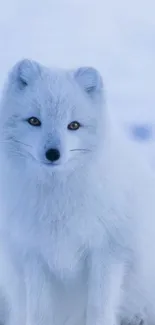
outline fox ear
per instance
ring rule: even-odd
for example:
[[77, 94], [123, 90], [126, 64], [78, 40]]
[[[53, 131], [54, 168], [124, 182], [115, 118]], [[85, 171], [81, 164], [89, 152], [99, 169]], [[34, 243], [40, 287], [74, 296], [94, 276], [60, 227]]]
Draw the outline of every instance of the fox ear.
[[75, 78], [83, 90], [91, 96], [95, 95], [97, 93], [102, 92], [103, 88], [103, 83], [102, 78], [100, 74], [95, 68], [91, 67], [81, 67], [75, 71]]
[[22, 89], [26, 87], [36, 78], [37, 74], [39, 74], [39, 65], [37, 62], [27, 59], [23, 59], [15, 64], [10, 74], [11, 80], [12, 83], [16, 83], [20, 89]]

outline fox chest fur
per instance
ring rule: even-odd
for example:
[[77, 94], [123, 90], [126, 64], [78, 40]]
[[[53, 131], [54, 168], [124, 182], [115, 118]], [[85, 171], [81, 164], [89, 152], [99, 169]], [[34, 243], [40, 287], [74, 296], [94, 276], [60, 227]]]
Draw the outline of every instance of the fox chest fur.
[[[81, 268], [80, 262], [86, 260], [90, 249], [93, 247], [99, 247], [106, 239], [107, 234], [104, 224], [104, 219], [105, 209], [102, 194], [102, 190], [98, 181], [91, 184], [91, 180], [87, 181], [83, 175], [83, 184], [79, 187], [79, 176], [74, 176], [59, 182], [53, 175], [48, 182], [43, 183], [34, 177], [30, 178], [25, 170], [25, 176], [19, 175], [19, 169], [16, 173], [16, 178], [10, 175], [11, 180], [10, 184], [3, 182], [3, 204], [1, 208], [5, 217], [1, 222], [1, 227], [3, 231], [8, 231], [13, 241], [21, 247], [23, 252], [33, 251], [41, 255], [43, 259], [53, 271], [71, 271], [72, 273]], [[11, 184], [16, 184], [16, 191], [14, 188]], [[7, 204], [9, 199], [10, 205]]]

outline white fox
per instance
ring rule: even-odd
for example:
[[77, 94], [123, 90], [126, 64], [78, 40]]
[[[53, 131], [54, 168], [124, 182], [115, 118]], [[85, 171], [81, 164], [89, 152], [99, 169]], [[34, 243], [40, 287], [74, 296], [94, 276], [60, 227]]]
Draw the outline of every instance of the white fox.
[[[119, 132], [107, 115], [104, 103], [103, 85], [101, 75], [93, 68], [80, 68], [75, 71], [49, 69], [36, 62], [24, 59], [15, 65], [9, 75], [3, 94], [0, 109], [0, 243], [0, 319], [3, 324], [12, 325], [116, 325], [121, 318], [131, 319], [137, 313], [145, 317], [145, 307], [151, 310], [150, 303], [146, 304], [148, 297], [155, 298], [154, 262], [146, 253], [152, 246], [147, 246], [155, 236], [155, 230], [143, 241], [144, 232], [138, 232], [140, 218], [142, 218], [142, 230], [147, 231], [147, 203], [143, 201], [153, 199], [153, 195], [146, 197], [147, 192], [143, 187], [144, 183], [139, 184], [141, 192], [141, 204], [136, 190], [138, 176], [126, 145], [121, 141]], [[152, 271], [153, 283], [145, 289], [144, 277], [150, 275]], [[144, 260], [142, 257], [142, 247], [146, 248]]]

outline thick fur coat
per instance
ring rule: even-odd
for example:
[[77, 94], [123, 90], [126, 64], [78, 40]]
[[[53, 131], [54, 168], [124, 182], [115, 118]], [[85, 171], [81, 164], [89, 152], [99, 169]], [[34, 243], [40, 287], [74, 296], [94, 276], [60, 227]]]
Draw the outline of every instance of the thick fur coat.
[[[2, 324], [15, 325], [115, 325], [122, 319], [138, 321], [142, 318], [152, 320], [155, 312], [151, 304], [155, 299], [155, 281], [154, 277], [155, 263], [153, 244], [155, 240], [154, 213], [154, 197], [148, 177], [141, 177], [129, 148], [120, 133], [105, 107], [102, 78], [94, 68], [80, 68], [75, 71], [69, 71], [47, 68], [36, 62], [28, 60], [23, 60], [15, 65], [10, 73], [4, 90], [0, 107], [0, 263], [0, 315]], [[47, 151], [52, 149], [60, 153], [58, 158], [47, 158]]]

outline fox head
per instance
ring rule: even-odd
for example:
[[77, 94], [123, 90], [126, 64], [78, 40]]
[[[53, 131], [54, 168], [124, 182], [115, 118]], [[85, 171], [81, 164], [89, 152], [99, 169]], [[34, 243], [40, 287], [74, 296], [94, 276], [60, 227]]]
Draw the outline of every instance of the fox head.
[[64, 168], [75, 168], [80, 165], [87, 164], [101, 155], [104, 125], [103, 84], [102, 79], [99, 73], [96, 69], [89, 67], [81, 67], [74, 71], [47, 68], [34, 61], [24, 59], [16, 64], [10, 72], [4, 90], [1, 103], [0, 130], [1, 138], [4, 148], [8, 155], [8, 159], [12, 157], [21, 158], [47, 169], [50, 171], [55, 171]]

